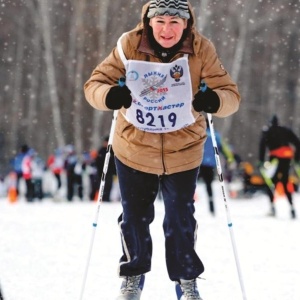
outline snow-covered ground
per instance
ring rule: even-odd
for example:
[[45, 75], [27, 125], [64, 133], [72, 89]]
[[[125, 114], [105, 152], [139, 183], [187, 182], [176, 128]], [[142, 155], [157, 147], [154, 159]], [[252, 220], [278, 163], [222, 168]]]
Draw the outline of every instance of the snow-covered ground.
[[[5, 300], [79, 300], [90, 243], [93, 230], [92, 224], [97, 210], [97, 202], [81, 201], [76, 200], [72, 203], [56, 202], [46, 198], [42, 202], [26, 203], [23, 199], [11, 205], [5, 198], [0, 198], [0, 283]], [[283, 198], [279, 198], [276, 202], [278, 214], [276, 218], [266, 217], [269, 207], [268, 198], [261, 193], [251, 199], [228, 199], [240, 264], [248, 300], [300, 300], [300, 243], [299, 239], [300, 227], [299, 219], [291, 220], [288, 202]], [[196, 216], [199, 225], [197, 250], [205, 265], [204, 280], [199, 279], [198, 284], [201, 295], [206, 300], [234, 300], [243, 299], [233, 253], [224, 204], [219, 183], [215, 181], [214, 186], [217, 213], [215, 218], [209, 214], [205, 190], [203, 185], [199, 183], [196, 207]], [[122, 209], [119, 202], [101, 204], [90, 264], [83, 300], [113, 300], [117, 296], [121, 281], [117, 274], [118, 259], [121, 253], [117, 218]], [[168, 279], [164, 259], [164, 241], [162, 228], [163, 210], [162, 201], [156, 200], [156, 217], [151, 227], [154, 247], [152, 271], [147, 274], [142, 300], [172, 300], [176, 299], [173, 283]], [[296, 209], [300, 217], [300, 196], [297, 192], [294, 198]]]

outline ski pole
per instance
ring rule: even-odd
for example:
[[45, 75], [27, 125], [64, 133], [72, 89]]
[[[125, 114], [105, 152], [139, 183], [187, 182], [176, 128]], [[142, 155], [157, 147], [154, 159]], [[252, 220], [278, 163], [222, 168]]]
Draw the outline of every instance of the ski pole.
[[[222, 171], [220, 160], [220, 157], [216, 140], [215, 132], [211, 113], [207, 113], [210, 131], [213, 145], [215, 154], [215, 158], [219, 180], [221, 184], [221, 188], [224, 202], [227, 219], [228, 226], [230, 233], [231, 241], [234, 254], [235, 260], [236, 265], [239, 278], [240, 285], [243, 297], [244, 300], [246, 300], [246, 294], [240, 265], [238, 256], [237, 249], [234, 236], [232, 220], [231, 219], [230, 212], [227, 200], [226, 192], [225, 187]], [[205, 82], [201, 80], [200, 89], [204, 94], [206, 92], [207, 86]]]
[[[92, 224], [93, 228], [92, 233], [86, 266], [84, 274], [84, 276], [79, 299], [82, 300], [87, 278], [90, 261], [93, 247], [94, 241], [97, 225], [100, 208], [102, 201], [104, 191], [105, 183], [106, 176], [112, 151], [112, 147], [113, 137], [115, 130], [116, 122], [117, 120], [118, 110], [114, 110], [113, 117], [111, 126], [105, 159], [100, 184], [99, 191], [97, 199], [97, 207], [95, 216], [94, 221]], [[123, 87], [125, 84], [125, 78], [121, 77], [118, 81], [119, 86]]]
[[300, 178], [300, 167], [299, 163], [294, 160], [293, 160], [292, 164], [293, 164], [295, 172], [298, 177], [299, 180]]
[[[271, 176], [270, 175], [266, 169], [265, 164], [267, 164], [267, 162], [266, 161], [264, 165], [259, 167], [260, 174], [261, 174], [265, 182], [268, 187], [274, 194], [275, 190], [276, 187], [272, 180], [272, 178], [274, 174]], [[276, 171], [277, 168], [278, 164], [278, 159], [273, 159], [272, 161], [268, 162], [268, 165], [274, 165], [276, 168], [274, 171]]]

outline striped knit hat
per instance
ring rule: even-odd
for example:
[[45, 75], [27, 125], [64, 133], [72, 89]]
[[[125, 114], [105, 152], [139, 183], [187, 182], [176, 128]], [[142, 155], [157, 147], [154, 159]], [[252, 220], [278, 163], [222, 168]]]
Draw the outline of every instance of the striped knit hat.
[[150, 2], [149, 11], [147, 15], [148, 19], [153, 17], [162, 15], [177, 16], [184, 19], [189, 19], [190, 17], [189, 9], [187, 0], [151, 0]]

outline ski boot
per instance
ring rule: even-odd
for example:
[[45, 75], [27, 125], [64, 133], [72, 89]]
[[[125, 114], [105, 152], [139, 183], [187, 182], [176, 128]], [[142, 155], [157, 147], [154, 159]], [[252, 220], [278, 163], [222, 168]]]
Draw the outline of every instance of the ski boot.
[[268, 216], [275, 217], [276, 215], [276, 213], [274, 205], [272, 205], [271, 208], [270, 212], [267, 214]]
[[175, 286], [177, 297], [178, 300], [204, 300], [200, 297], [197, 286], [196, 279], [189, 280], [185, 280], [181, 279], [180, 282], [176, 282], [176, 286]]
[[125, 277], [123, 281], [121, 286], [120, 293], [116, 300], [140, 300], [141, 295], [144, 284], [145, 277], [143, 273], [142, 275], [133, 276], [129, 276]]

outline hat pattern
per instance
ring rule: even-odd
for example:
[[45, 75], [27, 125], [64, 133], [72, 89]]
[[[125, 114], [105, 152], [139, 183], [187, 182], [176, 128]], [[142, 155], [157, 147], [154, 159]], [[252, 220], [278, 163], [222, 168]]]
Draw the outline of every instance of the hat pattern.
[[152, 0], [151, 2], [150, 0], [149, 11], [147, 17], [150, 18], [161, 15], [177, 16], [181, 18], [188, 19], [190, 18], [190, 16], [188, 4], [187, 0]]

